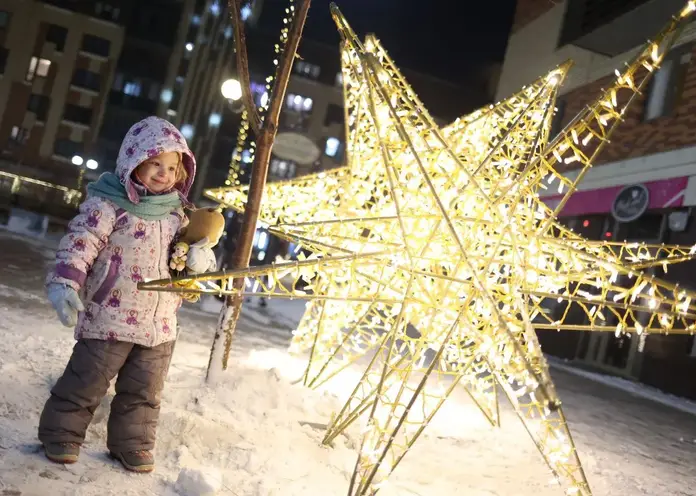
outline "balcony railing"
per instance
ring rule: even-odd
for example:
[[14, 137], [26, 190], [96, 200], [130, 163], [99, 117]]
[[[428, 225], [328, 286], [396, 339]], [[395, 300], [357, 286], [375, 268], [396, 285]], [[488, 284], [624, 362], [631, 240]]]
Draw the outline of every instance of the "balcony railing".
[[48, 182], [3, 171], [0, 171], [0, 195], [4, 196], [17, 195], [30, 198], [38, 203], [68, 206], [76, 206], [80, 201], [82, 194], [79, 190], [60, 185], [53, 184]]

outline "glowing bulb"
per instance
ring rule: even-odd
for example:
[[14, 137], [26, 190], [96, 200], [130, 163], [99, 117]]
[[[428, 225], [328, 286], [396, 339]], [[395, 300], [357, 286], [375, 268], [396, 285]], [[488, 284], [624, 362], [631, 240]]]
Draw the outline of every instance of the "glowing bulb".
[[242, 89], [241, 84], [238, 80], [234, 79], [228, 79], [222, 84], [221, 88], [221, 92], [224, 98], [234, 101], [238, 100], [242, 98]]

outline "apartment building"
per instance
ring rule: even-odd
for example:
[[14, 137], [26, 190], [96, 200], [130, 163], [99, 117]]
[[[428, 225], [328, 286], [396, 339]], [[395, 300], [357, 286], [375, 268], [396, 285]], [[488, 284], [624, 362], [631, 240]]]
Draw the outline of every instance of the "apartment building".
[[[621, 240], [692, 245], [696, 242], [696, 225], [693, 208], [696, 203], [696, 74], [695, 53], [696, 25], [690, 24], [683, 32], [649, 86], [634, 102], [612, 137], [611, 142], [560, 214], [562, 222], [588, 238], [596, 240]], [[656, 34], [686, 3], [682, 0], [518, 0], [515, 19], [500, 77], [496, 99], [502, 99], [565, 60], [573, 59], [575, 64], [560, 92], [555, 119], [555, 131], [559, 130], [609, 85], [615, 71], [631, 58], [642, 44]], [[688, 379], [696, 373], [696, 342], [692, 336], [640, 336], [574, 332], [540, 332], [540, 339], [547, 352], [614, 374], [649, 384], [677, 394], [696, 398], [696, 383]], [[667, 273], [657, 269], [654, 274], [696, 290], [696, 263], [690, 262], [673, 268]], [[641, 198], [629, 219], [615, 207], [626, 194]], [[550, 206], [559, 200], [550, 193], [545, 199]], [[570, 166], [564, 173], [571, 177], [578, 172]]]
[[[66, 198], [78, 198], [76, 191], [103, 172], [113, 170], [122, 138], [133, 123], [152, 114], [166, 118], [181, 128], [195, 154], [204, 177], [210, 161], [226, 102], [220, 94], [220, 85], [234, 70], [232, 30], [225, 2], [218, 0], [136, 0], [77, 2], [66, 0], [0, 0], [0, 107], [3, 111], [0, 123], [0, 143], [2, 150], [0, 169], [0, 197], [7, 208], [23, 202], [28, 209], [48, 210], [65, 207], [63, 216], [69, 216], [75, 202], [65, 202]], [[259, 0], [244, 5], [249, 21], [253, 21]], [[31, 179], [18, 182], [18, 177]]]
[[[76, 188], [80, 174], [87, 167], [97, 168], [98, 164], [91, 158], [103, 116], [104, 104], [124, 38], [124, 28], [109, 20], [82, 14], [47, 3], [28, 0], [1, 0], [0, 5], [0, 117], [0, 169], [4, 173], [0, 178], [0, 193], [7, 202], [10, 192], [15, 196], [41, 189], [36, 182], [26, 182], [19, 179], [25, 177], [63, 187]], [[59, 205], [63, 203], [64, 189], [49, 188], [43, 195], [54, 196]]]
[[[179, 62], [173, 87], [169, 93], [165, 95], [167, 102], [165, 113], [166, 117], [180, 127], [197, 158], [199, 179], [194, 184], [193, 199], [201, 198], [205, 178], [211, 165], [223, 115], [229, 104], [222, 96], [221, 89], [223, 82], [234, 76], [234, 43], [230, 18], [226, 2], [212, 1], [198, 2], [189, 23], [185, 40], [183, 56]], [[225, 161], [229, 162], [229, 155]]]

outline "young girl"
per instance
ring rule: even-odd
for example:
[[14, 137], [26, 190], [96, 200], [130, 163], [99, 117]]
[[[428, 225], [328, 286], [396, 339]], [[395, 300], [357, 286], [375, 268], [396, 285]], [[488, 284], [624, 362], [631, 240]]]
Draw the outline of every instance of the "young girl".
[[172, 293], [138, 291], [137, 284], [143, 280], [169, 277], [170, 248], [175, 237], [188, 221], [183, 211], [195, 172], [195, 160], [184, 139], [171, 123], [156, 117], [150, 117], [131, 127], [121, 146], [115, 174], [106, 173], [88, 187], [88, 196], [60, 244], [55, 271], [47, 279], [48, 295], [63, 325], [75, 328], [76, 345], [64, 373], [52, 390], [40, 419], [39, 436], [49, 460], [59, 463], [75, 463], [88, 426], [112, 379], [117, 376], [115, 396], [111, 404], [107, 444], [110, 454], [128, 470], [147, 473], [155, 469], [153, 456], [161, 393], [171, 358], [177, 327], [176, 314], [182, 298]]

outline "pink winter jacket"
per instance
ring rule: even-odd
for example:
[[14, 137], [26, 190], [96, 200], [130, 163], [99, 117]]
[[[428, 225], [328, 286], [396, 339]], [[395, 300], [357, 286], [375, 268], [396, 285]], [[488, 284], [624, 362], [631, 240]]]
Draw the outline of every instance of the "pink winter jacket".
[[[188, 222], [182, 209], [176, 209], [168, 218], [161, 220], [144, 220], [118, 207], [109, 200], [98, 197], [90, 197], [81, 205], [79, 214], [70, 222], [67, 235], [60, 242], [55, 271], [48, 276], [47, 283], [63, 283], [78, 291], [85, 305], [85, 312], [80, 314], [75, 332], [75, 339], [83, 338], [132, 342], [141, 346], [153, 347], [175, 339], [177, 326], [176, 313], [181, 304], [181, 297], [172, 293], [140, 291], [136, 288], [139, 281], [170, 277], [168, 265], [171, 245], [176, 235]], [[155, 116], [135, 124], [128, 133], [121, 147], [117, 161], [116, 173], [126, 188], [129, 199], [136, 204], [145, 191], [131, 180], [131, 172], [146, 159], [168, 151], [180, 152], [189, 176], [186, 182], [175, 186], [185, 204], [195, 173], [195, 160], [184, 139], [172, 124]]]

